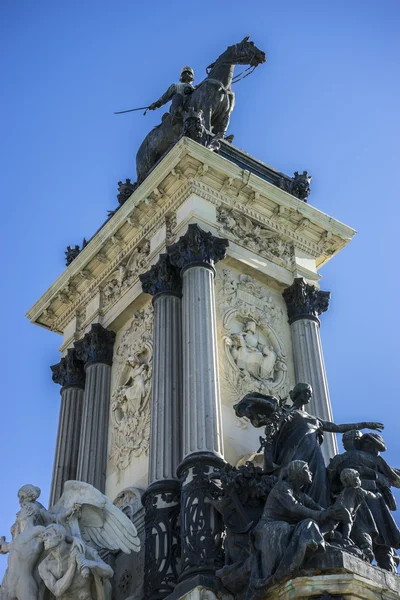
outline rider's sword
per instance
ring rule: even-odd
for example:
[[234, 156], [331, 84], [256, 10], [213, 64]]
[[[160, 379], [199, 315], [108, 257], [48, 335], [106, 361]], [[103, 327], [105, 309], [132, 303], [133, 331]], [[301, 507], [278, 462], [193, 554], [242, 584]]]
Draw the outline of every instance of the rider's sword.
[[136, 108], [123, 111], [115, 112], [113, 113], [116, 114], [120, 114], [137, 111], [146, 109], [145, 110], [145, 115], [146, 113], [149, 108], [150, 107], [139, 107], [141, 108]]

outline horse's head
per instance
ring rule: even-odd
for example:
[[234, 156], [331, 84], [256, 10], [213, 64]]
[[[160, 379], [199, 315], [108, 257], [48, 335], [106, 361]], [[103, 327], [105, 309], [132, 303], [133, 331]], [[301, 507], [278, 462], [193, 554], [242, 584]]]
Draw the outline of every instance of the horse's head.
[[256, 47], [253, 41], [249, 41], [250, 36], [248, 34], [241, 42], [230, 47], [227, 49], [232, 51], [232, 57], [235, 63], [244, 65], [248, 64], [251, 66], [256, 67], [260, 64], [266, 62], [266, 56], [265, 52]]
[[266, 61], [266, 53], [256, 47], [253, 41], [249, 41], [250, 36], [246, 36], [241, 42], [228, 47], [226, 51], [213, 63], [206, 68], [208, 73], [215, 67], [226, 64], [232, 64], [249, 65], [255, 68]]

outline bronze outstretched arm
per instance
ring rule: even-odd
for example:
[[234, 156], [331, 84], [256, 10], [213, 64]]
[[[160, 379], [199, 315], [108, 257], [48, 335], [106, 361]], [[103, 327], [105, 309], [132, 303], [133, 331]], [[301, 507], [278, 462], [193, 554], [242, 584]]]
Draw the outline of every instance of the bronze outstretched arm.
[[171, 84], [167, 90], [157, 101], [149, 105], [149, 110], [154, 110], [161, 107], [172, 99], [176, 91], [175, 85]]
[[354, 430], [369, 429], [380, 431], [384, 430], [384, 424], [377, 422], [364, 422], [349, 424], [336, 424], [332, 422], [326, 421], [321, 421], [323, 431], [335, 433], [344, 433], [348, 431]]

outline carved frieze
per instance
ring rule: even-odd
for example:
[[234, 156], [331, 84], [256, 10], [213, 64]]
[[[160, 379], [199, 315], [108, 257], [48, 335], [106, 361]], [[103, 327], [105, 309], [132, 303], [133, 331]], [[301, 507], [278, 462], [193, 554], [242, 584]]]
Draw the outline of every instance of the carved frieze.
[[107, 309], [111, 304], [118, 300], [121, 295], [131, 286], [140, 274], [145, 271], [148, 265], [148, 257], [150, 253], [150, 242], [146, 239], [142, 244], [131, 253], [115, 270], [107, 280], [102, 289], [102, 305], [103, 309]]
[[152, 304], [148, 304], [145, 308], [136, 312], [124, 332], [115, 354], [116, 371], [114, 379], [115, 383], [111, 399], [111, 424], [112, 428], [110, 458], [119, 476], [130, 464], [133, 457], [139, 457], [149, 452], [150, 425], [150, 407], [152, 364], [153, 346], [152, 342], [153, 316]]
[[293, 266], [293, 243], [282, 240], [278, 233], [261, 225], [243, 214], [233, 210], [222, 207], [217, 207], [217, 220], [220, 225], [221, 233], [228, 234], [238, 243], [244, 246], [250, 250], [272, 261], [287, 267]]
[[228, 391], [230, 402], [234, 403], [251, 391], [282, 396], [286, 396], [288, 392], [287, 354], [283, 341], [283, 310], [276, 303], [265, 287], [248, 275], [235, 273], [228, 269], [222, 269], [217, 276], [217, 305], [220, 312], [223, 348], [221, 359], [221, 377], [223, 387]]

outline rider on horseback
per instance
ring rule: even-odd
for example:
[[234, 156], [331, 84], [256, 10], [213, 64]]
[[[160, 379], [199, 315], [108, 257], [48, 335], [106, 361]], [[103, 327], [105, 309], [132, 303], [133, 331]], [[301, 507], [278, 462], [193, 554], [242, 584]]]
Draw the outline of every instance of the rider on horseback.
[[194, 80], [194, 72], [192, 68], [188, 66], [186, 66], [181, 69], [180, 78], [180, 83], [175, 83], [171, 84], [165, 93], [155, 102], [149, 106], [149, 110], [156, 110], [171, 100], [172, 100], [170, 110], [171, 122], [175, 122], [177, 120], [182, 118], [181, 113], [182, 113], [189, 95], [193, 92], [195, 88], [192, 84]]

